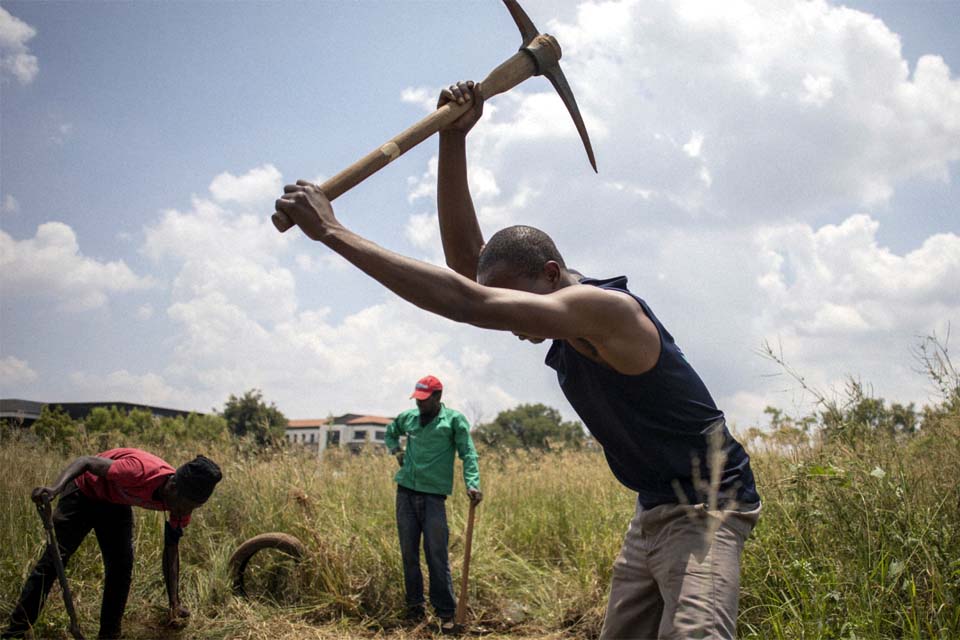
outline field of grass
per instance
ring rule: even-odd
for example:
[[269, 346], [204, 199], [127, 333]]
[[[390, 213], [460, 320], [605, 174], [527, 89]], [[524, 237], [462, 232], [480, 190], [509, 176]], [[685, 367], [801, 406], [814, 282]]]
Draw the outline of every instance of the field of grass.
[[[400, 627], [403, 587], [394, 516], [393, 458], [381, 455], [332, 453], [321, 461], [301, 451], [254, 453], [249, 447], [221, 442], [204, 450], [192, 444], [149, 448], [175, 465], [201, 452], [220, 462], [225, 478], [209, 503], [197, 512], [181, 543], [181, 597], [193, 613], [189, 626], [181, 631], [163, 630], [165, 594], [161, 574], [162, 514], [136, 509], [136, 567], [124, 628], [129, 637], [290, 639], [376, 637], [398, 639], [431, 637], [431, 628]], [[744, 552], [739, 633], [746, 638], [959, 638], [960, 629], [960, 417], [955, 412], [930, 423], [917, 436], [896, 438], [874, 433], [851, 442], [816, 443], [782, 451], [755, 446], [751, 452], [765, 510]], [[633, 511], [634, 497], [613, 479], [600, 452], [562, 451], [545, 454], [480, 454], [485, 499], [478, 511], [470, 585], [472, 629], [494, 638], [593, 638], [600, 630], [612, 564]], [[24, 438], [5, 441], [0, 449], [0, 615], [5, 620], [27, 572], [42, 550], [42, 528], [28, 497], [31, 487], [49, 483], [73, 455], [134, 443], [100, 437], [67, 453], [50, 451]], [[258, 558], [251, 572], [251, 590], [262, 595], [245, 601], [232, 595], [227, 570], [228, 556], [245, 538], [268, 531], [284, 531], [302, 539], [308, 554], [298, 566], [276, 557]], [[83, 628], [90, 636], [96, 633], [102, 570], [94, 537], [89, 535], [68, 570]], [[459, 585], [467, 502], [461, 485], [448, 501], [453, 579]], [[56, 586], [37, 627], [38, 637], [66, 638], [67, 618]]]

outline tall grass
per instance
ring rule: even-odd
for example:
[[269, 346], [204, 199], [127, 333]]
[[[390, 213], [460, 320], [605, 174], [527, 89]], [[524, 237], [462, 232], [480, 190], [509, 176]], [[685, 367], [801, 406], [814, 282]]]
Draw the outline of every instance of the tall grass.
[[[754, 452], [753, 462], [765, 510], [744, 552], [740, 636], [763, 638], [960, 638], [960, 418], [953, 412], [907, 440], [874, 433], [853, 444], [813, 444], [784, 453], [772, 450]], [[298, 449], [263, 455], [221, 441], [202, 452], [220, 462], [225, 478], [208, 504], [197, 512], [182, 542], [181, 597], [193, 613], [189, 627], [182, 632], [162, 631], [165, 597], [161, 575], [162, 515], [137, 509], [136, 568], [124, 627], [130, 636], [191, 638], [420, 637], [424, 632], [397, 627], [403, 601], [403, 584], [394, 515], [394, 459], [384, 455], [329, 452], [322, 462]], [[502, 455], [481, 451], [481, 471], [485, 500], [478, 510], [471, 567], [470, 602], [473, 623], [508, 636], [595, 637], [601, 625], [612, 565], [633, 512], [635, 497], [615, 481], [599, 451], [562, 451], [554, 453]], [[30, 566], [42, 550], [42, 529], [28, 496], [32, 487], [50, 482], [71, 457], [16, 438], [0, 447], [0, 513], [0, 615], [8, 613]], [[262, 559], [250, 575], [265, 597], [242, 600], [231, 595], [226, 563], [234, 548], [246, 538], [267, 531], [283, 531], [301, 538], [308, 551], [297, 567]], [[68, 570], [83, 627], [90, 635], [96, 630], [103, 567], [92, 535], [74, 557]], [[455, 579], [460, 574], [467, 500], [460, 485], [447, 504], [451, 533], [450, 555]], [[67, 619], [55, 588], [37, 628], [40, 637], [65, 637]], [[176, 465], [200, 451], [169, 444], [153, 451]]]

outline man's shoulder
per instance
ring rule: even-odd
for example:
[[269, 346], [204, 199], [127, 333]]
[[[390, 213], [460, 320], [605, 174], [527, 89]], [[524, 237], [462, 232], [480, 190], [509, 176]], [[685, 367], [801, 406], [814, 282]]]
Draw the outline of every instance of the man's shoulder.
[[402, 423], [416, 417], [417, 419], [419, 416], [419, 410], [416, 408], [412, 408], [399, 413], [393, 420], [398, 423]]
[[441, 412], [446, 419], [450, 421], [459, 420], [466, 422], [465, 416], [460, 412], [454, 409], [451, 409], [442, 405]]

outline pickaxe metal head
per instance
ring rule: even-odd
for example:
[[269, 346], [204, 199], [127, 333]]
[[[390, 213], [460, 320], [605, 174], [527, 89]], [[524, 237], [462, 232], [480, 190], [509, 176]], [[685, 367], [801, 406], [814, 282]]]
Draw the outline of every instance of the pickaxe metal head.
[[550, 34], [541, 34], [516, 0], [503, 0], [521, 33], [522, 41], [520, 49], [530, 54], [534, 59], [536, 66], [535, 75], [543, 75], [549, 80], [559, 94], [572, 118], [583, 143], [592, 167], [597, 172], [596, 162], [586, 128], [571, 89], [559, 65], [559, 60], [562, 54], [559, 44]]
[[[482, 95], [487, 99], [509, 90], [534, 75], [545, 75], [557, 91], [572, 117], [585, 147], [591, 166], [597, 171], [594, 155], [585, 126], [570, 87], [559, 65], [562, 52], [555, 38], [548, 34], [541, 34], [523, 10], [515, 0], [503, 0], [521, 32], [522, 42], [521, 49], [490, 72], [480, 83]], [[453, 122], [471, 108], [472, 104], [449, 102], [318, 186], [331, 202], [421, 142]], [[284, 232], [294, 224], [284, 212], [278, 211], [273, 214], [273, 222], [279, 231]]]

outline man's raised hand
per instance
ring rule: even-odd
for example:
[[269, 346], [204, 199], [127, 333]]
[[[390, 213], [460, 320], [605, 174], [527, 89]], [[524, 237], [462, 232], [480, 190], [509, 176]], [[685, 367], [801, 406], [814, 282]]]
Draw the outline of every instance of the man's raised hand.
[[466, 134], [482, 116], [484, 100], [480, 84], [472, 81], [461, 81], [442, 90], [438, 102], [438, 108], [450, 102], [458, 104], [472, 103], [473, 107], [448, 126], [440, 129], [441, 132], [456, 131]]
[[341, 226], [334, 214], [329, 200], [316, 185], [304, 180], [298, 180], [296, 184], [284, 186], [284, 193], [275, 203], [275, 209], [286, 214], [309, 237], [314, 240], [322, 241], [331, 229]]

